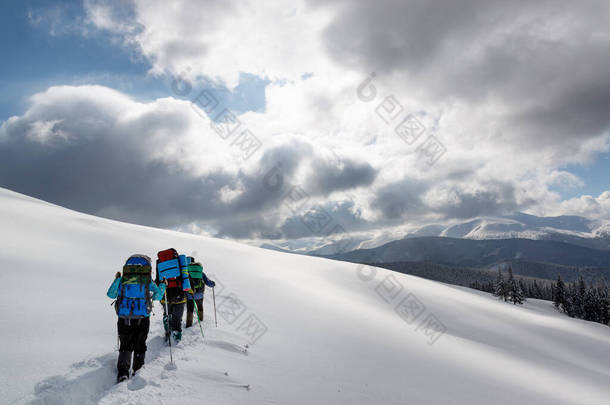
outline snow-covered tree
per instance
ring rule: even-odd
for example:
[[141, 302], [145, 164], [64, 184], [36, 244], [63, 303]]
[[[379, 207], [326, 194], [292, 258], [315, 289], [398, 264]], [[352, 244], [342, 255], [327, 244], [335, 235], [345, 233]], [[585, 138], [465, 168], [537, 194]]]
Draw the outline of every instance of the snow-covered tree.
[[572, 293], [572, 306], [573, 316], [575, 317], [585, 319], [585, 312], [586, 288], [586, 284], [581, 274], [578, 281], [575, 290], [573, 295]]
[[564, 310], [565, 303], [566, 299], [565, 285], [559, 274], [557, 281], [557, 282], [554, 287], [554, 304], [556, 308]]
[[502, 299], [506, 302], [508, 299], [508, 291], [506, 281], [505, 281], [500, 268], [498, 268], [498, 273], [495, 284], [494, 289], [494, 296], [495, 296]]
[[508, 279], [506, 284], [508, 292], [507, 290], [509, 300], [514, 304], [522, 304], [525, 300], [524, 293], [519, 282], [514, 278], [511, 266], [509, 266], [508, 275]]
[[598, 307], [599, 313], [599, 318], [598, 322], [605, 324], [610, 324], [610, 299], [609, 294], [608, 287], [604, 281], [600, 281], [597, 288], [599, 301]]

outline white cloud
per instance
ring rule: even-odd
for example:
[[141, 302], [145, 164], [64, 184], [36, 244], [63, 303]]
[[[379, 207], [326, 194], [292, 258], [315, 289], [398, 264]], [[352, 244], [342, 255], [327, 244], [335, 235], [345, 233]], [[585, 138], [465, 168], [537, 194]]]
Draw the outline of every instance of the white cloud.
[[584, 183], [582, 179], [575, 175], [569, 172], [559, 170], [555, 170], [550, 173], [548, 177], [548, 185], [553, 186], [557, 186], [564, 189], [568, 189], [578, 187], [583, 187]]
[[584, 195], [579, 197], [566, 200], [561, 202], [557, 210], [563, 214], [574, 215], [583, 215], [592, 218], [597, 218], [606, 220], [610, 218], [610, 191], [605, 191], [596, 197], [588, 195]]
[[[85, 4], [89, 25], [120, 35], [153, 63], [152, 74], [182, 75], [194, 81], [204, 76], [234, 88], [242, 72], [268, 78], [265, 112], [245, 112], [239, 118], [265, 145], [257, 157], [243, 163], [235, 149], [217, 136], [187, 102], [168, 97], [143, 105], [107, 88], [54, 88], [33, 98], [32, 106], [23, 117], [5, 122], [1, 132], [26, 124], [45, 136], [73, 136], [76, 128], [82, 138], [92, 129], [112, 133], [118, 143], [124, 137], [139, 141], [147, 162], [159, 161], [199, 178], [223, 172], [237, 180], [214, 185], [214, 197], [227, 206], [246, 200], [263, 215], [281, 215], [280, 224], [287, 214], [265, 204], [261, 196], [250, 196], [248, 180], [283, 160], [284, 166], [294, 166], [290, 182], [316, 189], [328, 179], [311, 180], [334, 171], [315, 172], [328, 162], [344, 167], [346, 162], [367, 163], [377, 172], [373, 184], [345, 189], [339, 186], [315, 199], [330, 204], [352, 199], [359, 218], [351, 226], [391, 228], [472, 215], [526, 209], [532, 212], [581, 212], [597, 216], [604, 215], [603, 203], [592, 197], [562, 202], [549, 186], [580, 186], [584, 180], [557, 168], [569, 163], [585, 162], [598, 151], [607, 149], [610, 138], [607, 115], [603, 108], [607, 94], [606, 57], [599, 54], [610, 40], [595, 11], [605, 10], [602, 2], [593, 2], [591, 11], [577, 4], [549, 13], [548, 3], [540, 1], [509, 6], [502, 2], [468, 1], [442, 4], [455, 12], [451, 14], [438, 4], [422, 1], [393, 2], [335, 1], [322, 5], [309, 1], [238, 2], [234, 1], [134, 1], [131, 7], [116, 8], [114, 2], [87, 0]], [[412, 112], [426, 127], [426, 134], [411, 146], [405, 143], [393, 131], [395, 124]], [[434, 167], [428, 167], [416, 151], [429, 134], [437, 136], [448, 150]], [[404, 109], [390, 127], [375, 112], [385, 96], [394, 96]], [[375, 101], [363, 102], [356, 96], [356, 88], [374, 70]], [[253, 217], [235, 218], [256, 228], [269, 225], [252, 224]], [[378, 197], [392, 198], [388, 205]], [[95, 106], [93, 113], [82, 106]]]
[[85, 4], [89, 21], [98, 28], [126, 34], [130, 42], [137, 43], [143, 54], [153, 62], [153, 73], [170, 73], [196, 76], [200, 74], [224, 82], [230, 89], [237, 85], [240, 73], [247, 72], [274, 80], [295, 80], [308, 72], [319, 71], [326, 58], [319, 58], [323, 45], [318, 34], [326, 25], [331, 14], [323, 10], [318, 11], [308, 8], [305, 1], [288, 2], [282, 1], [271, 1], [264, 4], [254, 1], [175, 1], [170, 5], [161, 0], [133, 1], [134, 20], [116, 20], [112, 2], [88, 0]]
[[[306, 185], [313, 201], [324, 200], [336, 190], [341, 191], [371, 184], [377, 171], [366, 162], [343, 158], [328, 160], [325, 152], [303, 137], [264, 137], [261, 149], [248, 160], [243, 160], [240, 149], [230, 143], [234, 138], [222, 139], [210, 125], [210, 121], [201, 117], [189, 102], [172, 98], [163, 98], [147, 103], [138, 102], [119, 92], [102, 86], [57, 86], [32, 96], [28, 110], [21, 116], [12, 117], [0, 125], [0, 158], [3, 162], [0, 184], [16, 190], [85, 211], [143, 223], [177, 227], [193, 223], [206, 229], [216, 229], [222, 234], [253, 235], [280, 227], [283, 220], [295, 213], [276, 213], [282, 196], [290, 185]], [[280, 164], [283, 189], [270, 190], [263, 181], [272, 166]]]

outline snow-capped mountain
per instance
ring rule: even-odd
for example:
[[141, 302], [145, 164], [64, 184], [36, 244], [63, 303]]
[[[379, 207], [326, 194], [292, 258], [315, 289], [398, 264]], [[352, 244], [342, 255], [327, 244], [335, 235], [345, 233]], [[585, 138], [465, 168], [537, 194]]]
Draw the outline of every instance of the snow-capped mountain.
[[539, 217], [523, 213], [510, 215], [497, 217], [481, 217], [461, 223], [453, 224], [448, 226], [438, 225], [428, 225], [406, 236], [409, 237], [436, 236], [481, 240], [490, 239], [512, 239], [517, 238], [539, 240], [554, 240], [601, 249], [610, 249], [610, 221], [598, 221], [576, 216]]
[[607, 222], [595, 228], [594, 233], [595, 237], [597, 238], [610, 239], [610, 221]]
[[508, 239], [512, 238], [545, 239], [554, 234], [563, 234], [585, 238], [592, 238], [597, 236], [596, 232], [599, 227], [604, 225], [599, 222], [576, 216], [539, 217], [522, 213], [500, 217], [483, 217], [463, 223], [447, 227], [440, 232], [438, 236], [478, 239]]
[[366, 237], [362, 236], [352, 237], [349, 241], [341, 240], [336, 241], [328, 240], [321, 241], [317, 238], [307, 238], [279, 242], [274, 244], [264, 243], [259, 246], [273, 250], [318, 256], [331, 256], [357, 249], [374, 249], [387, 243], [405, 238], [440, 237], [480, 240], [513, 239], [552, 240], [597, 249], [610, 250], [610, 221], [592, 220], [583, 217], [575, 216], [540, 217], [523, 213], [517, 213], [512, 215], [493, 217], [482, 217], [463, 222], [446, 225], [440, 224], [429, 224], [407, 234], [391, 233], [383, 233]]

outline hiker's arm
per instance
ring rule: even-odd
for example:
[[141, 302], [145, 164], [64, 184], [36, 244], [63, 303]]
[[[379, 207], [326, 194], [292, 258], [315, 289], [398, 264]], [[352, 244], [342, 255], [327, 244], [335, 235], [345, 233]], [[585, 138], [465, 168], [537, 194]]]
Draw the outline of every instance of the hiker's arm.
[[206, 286], [213, 288], [215, 286], [215, 282], [211, 280], [207, 277], [205, 273], [203, 273], [203, 279]]
[[166, 285], [165, 283], [161, 283], [158, 287], [154, 282], [150, 282], [150, 290], [154, 292], [152, 299], [155, 300], [161, 300], [163, 297], [165, 293]]

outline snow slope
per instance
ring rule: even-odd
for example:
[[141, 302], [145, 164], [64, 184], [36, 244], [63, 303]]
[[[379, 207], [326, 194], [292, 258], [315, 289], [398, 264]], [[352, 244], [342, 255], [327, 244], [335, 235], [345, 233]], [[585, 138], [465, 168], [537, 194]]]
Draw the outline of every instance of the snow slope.
[[[486, 294], [405, 275], [318, 258], [271, 251], [230, 242], [121, 223], [85, 215], [0, 189], [0, 280], [5, 288], [1, 298], [0, 403], [75, 404], [100, 403], [319, 404], [607, 404], [610, 397], [610, 327], [566, 318], [553, 310], [551, 303], [533, 300], [521, 308], [499, 302]], [[206, 297], [205, 342], [195, 327], [188, 330], [182, 343], [174, 351], [175, 368], [169, 367], [169, 350], [161, 343], [160, 310], [158, 304], [151, 325], [147, 363], [141, 374], [126, 384], [114, 385], [116, 317], [104, 293], [127, 256], [135, 252], [154, 255], [157, 250], [171, 246], [200, 258], [209, 272], [222, 284], [217, 290], [219, 328], [213, 327], [210, 295]], [[252, 315], [265, 324], [266, 331], [256, 342], [240, 325]], [[431, 313], [446, 326], [446, 332], [440, 336], [428, 327]], [[232, 298], [240, 299], [242, 312], [236, 320], [229, 310]], [[398, 312], [393, 309], [405, 298], [412, 309]]]

